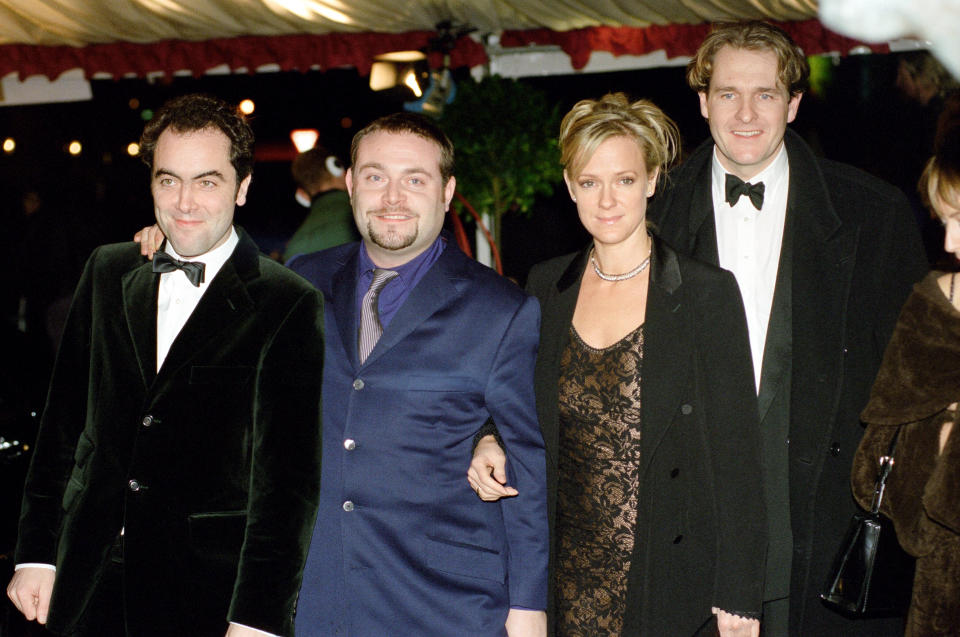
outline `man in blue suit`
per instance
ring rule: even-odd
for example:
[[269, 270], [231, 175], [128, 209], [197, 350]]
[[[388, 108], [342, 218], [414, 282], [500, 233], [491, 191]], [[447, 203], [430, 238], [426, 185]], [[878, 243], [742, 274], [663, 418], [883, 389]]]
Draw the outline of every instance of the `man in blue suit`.
[[[452, 143], [428, 118], [403, 112], [377, 120], [354, 136], [346, 182], [362, 241], [293, 259], [289, 266], [315, 284], [326, 296], [326, 351], [323, 380], [323, 459], [319, 510], [305, 570], [296, 619], [296, 635], [412, 636], [417, 635], [523, 636], [546, 635], [547, 530], [544, 450], [535, 412], [532, 381], [538, 337], [539, 309], [536, 301], [509, 282], [464, 255], [440, 230], [455, 187]], [[521, 495], [493, 504], [479, 500], [463, 476], [474, 435], [489, 417], [501, 424], [500, 432], [509, 455], [510, 479]]]

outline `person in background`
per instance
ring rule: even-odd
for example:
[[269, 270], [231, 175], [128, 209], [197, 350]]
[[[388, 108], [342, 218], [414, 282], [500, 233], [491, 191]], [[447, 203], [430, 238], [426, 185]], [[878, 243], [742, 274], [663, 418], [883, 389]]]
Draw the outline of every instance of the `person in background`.
[[[887, 455], [891, 440], [897, 436], [893, 469], [890, 473], [880, 511], [894, 521], [897, 538], [904, 550], [917, 558], [911, 601], [907, 618], [906, 637], [957, 636], [960, 626], [960, 436], [955, 429], [960, 417], [960, 283], [956, 272], [933, 271], [917, 284], [902, 310], [862, 418], [868, 426], [855, 456], [852, 474], [853, 491], [861, 507], [870, 508], [881, 455]], [[920, 181], [921, 196], [945, 226], [945, 251], [960, 259], [960, 119], [955, 112], [941, 124], [934, 156], [930, 159]]]
[[[561, 122], [560, 141], [564, 178], [581, 221], [594, 240], [581, 251], [533, 266], [526, 288], [540, 300], [543, 316], [535, 381], [539, 417], [546, 444], [551, 532], [552, 634], [560, 636], [711, 635], [758, 635], [761, 605], [765, 532], [757, 409], [746, 324], [737, 284], [730, 273], [685, 257], [651, 234], [646, 217], [647, 204], [676, 156], [679, 138], [675, 125], [654, 104], [618, 93], [577, 103]], [[469, 482], [489, 501], [503, 494], [471, 468]]]
[[310, 212], [288, 242], [283, 255], [283, 261], [287, 262], [298, 254], [305, 254], [356, 241], [360, 238], [355, 225], [345, 182], [345, 168], [338, 158], [319, 145], [300, 154], [292, 162], [291, 171], [294, 179], [298, 186], [297, 200], [309, 202]]

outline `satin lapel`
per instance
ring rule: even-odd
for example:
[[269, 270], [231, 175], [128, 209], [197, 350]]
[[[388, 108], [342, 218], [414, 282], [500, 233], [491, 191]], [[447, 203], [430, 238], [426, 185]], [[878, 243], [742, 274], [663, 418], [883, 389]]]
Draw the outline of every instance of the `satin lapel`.
[[150, 263], [145, 264], [125, 274], [122, 278], [122, 288], [123, 308], [130, 336], [145, 387], [150, 387], [156, 376], [156, 341], [157, 293], [160, 277], [153, 272]]
[[688, 384], [686, 380], [692, 369], [691, 357], [692, 347], [685, 324], [687, 317], [682, 305], [681, 280], [676, 254], [661, 244], [655, 244], [654, 258], [651, 264], [651, 283], [649, 287], [644, 330], [644, 346], [642, 368], [641, 418], [642, 425], [641, 456], [642, 471], [645, 472], [660, 441], [669, 427]]
[[231, 331], [236, 323], [253, 311], [254, 304], [247, 290], [244, 280], [255, 274], [249, 271], [251, 257], [256, 258], [256, 246], [251, 256], [250, 246], [242, 241], [211, 282], [194, 310], [173, 342], [158, 375], [159, 380], [172, 374], [199, 355], [216, 335]]
[[758, 397], [759, 418], [762, 424], [774, 397], [784, 388], [784, 382], [789, 376], [787, 372], [792, 361], [792, 322], [793, 318], [792, 299], [792, 278], [794, 227], [794, 215], [788, 214], [786, 219], [772, 307], [768, 327], [763, 357]]
[[[688, 253], [698, 259], [719, 266], [719, 254], [714, 213], [712, 189], [712, 160], [705, 162], [698, 173], [690, 200], [690, 209], [688, 215], [688, 228], [690, 239], [688, 247]], [[712, 150], [709, 156], [712, 157]]]
[[467, 258], [455, 245], [447, 245], [438, 259], [417, 284], [384, 330], [382, 335], [365, 362], [364, 366], [374, 363], [378, 358], [402, 341], [416, 328], [459, 293], [455, 283], [464, 276], [458, 264], [458, 260]]
[[[789, 214], [794, 216], [792, 288], [793, 296], [793, 336], [792, 413], [807, 413], [824, 422], [833, 420], [840, 383], [830, 380], [842, 378], [844, 332], [847, 320], [846, 313], [859, 232], [857, 227], [843, 226], [831, 202], [826, 185], [816, 160], [802, 144], [797, 143], [798, 136], [788, 130], [787, 140], [790, 168]], [[830, 436], [830, 427], [823, 427], [822, 435]], [[808, 422], [793, 416], [792, 422]], [[791, 439], [799, 432], [791, 431]]]
[[356, 367], [358, 363], [358, 327], [356, 293], [359, 252], [359, 246], [334, 274], [331, 280], [332, 299], [325, 299], [332, 311], [344, 350], [352, 366]]
[[544, 386], [551, 388], [551, 394], [543, 408], [552, 411], [551, 416], [545, 417], [541, 425], [548, 461], [555, 470], [558, 465], [559, 432], [558, 419], [560, 358], [569, 341], [572, 322], [580, 287], [590, 248], [588, 247], [575, 258], [559, 278], [554, 289], [541, 308], [541, 316], [542, 332], [540, 350], [538, 354], [538, 369], [549, 370], [549, 377], [543, 380]]

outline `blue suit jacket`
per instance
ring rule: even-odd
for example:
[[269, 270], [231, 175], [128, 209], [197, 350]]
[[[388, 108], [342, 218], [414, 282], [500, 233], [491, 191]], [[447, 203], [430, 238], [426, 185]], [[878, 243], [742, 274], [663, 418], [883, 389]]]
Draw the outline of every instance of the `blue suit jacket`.
[[[533, 377], [538, 339], [539, 309], [536, 300], [450, 244], [408, 296], [363, 366], [357, 356], [356, 278], [360, 244], [356, 243], [297, 258], [289, 266], [314, 283], [326, 297], [327, 340], [323, 385], [323, 455], [320, 505], [295, 620], [297, 635], [413, 636], [418, 635], [502, 635], [509, 607], [543, 609], [546, 605], [548, 539], [544, 448], [535, 412]], [[482, 503], [465, 480], [474, 435], [490, 416], [498, 423], [508, 454], [508, 478], [521, 494], [498, 503]]]

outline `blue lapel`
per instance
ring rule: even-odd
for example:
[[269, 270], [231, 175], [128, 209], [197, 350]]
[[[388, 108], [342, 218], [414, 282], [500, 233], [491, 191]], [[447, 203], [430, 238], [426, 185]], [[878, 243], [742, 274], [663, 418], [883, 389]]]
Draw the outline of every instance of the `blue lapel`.
[[324, 299], [334, 317], [343, 347], [352, 368], [358, 368], [357, 337], [358, 322], [356, 314], [356, 292], [359, 252], [362, 243], [357, 243], [347, 254], [341, 265], [334, 273], [331, 279], [330, 298]]
[[[455, 280], [462, 278], [462, 265], [467, 258], [459, 249], [448, 241], [438, 260], [416, 285], [389, 324], [367, 359], [364, 366], [372, 364], [386, 352], [401, 342], [415, 329], [458, 294]], [[353, 356], [356, 361], [356, 337], [354, 337]]]

